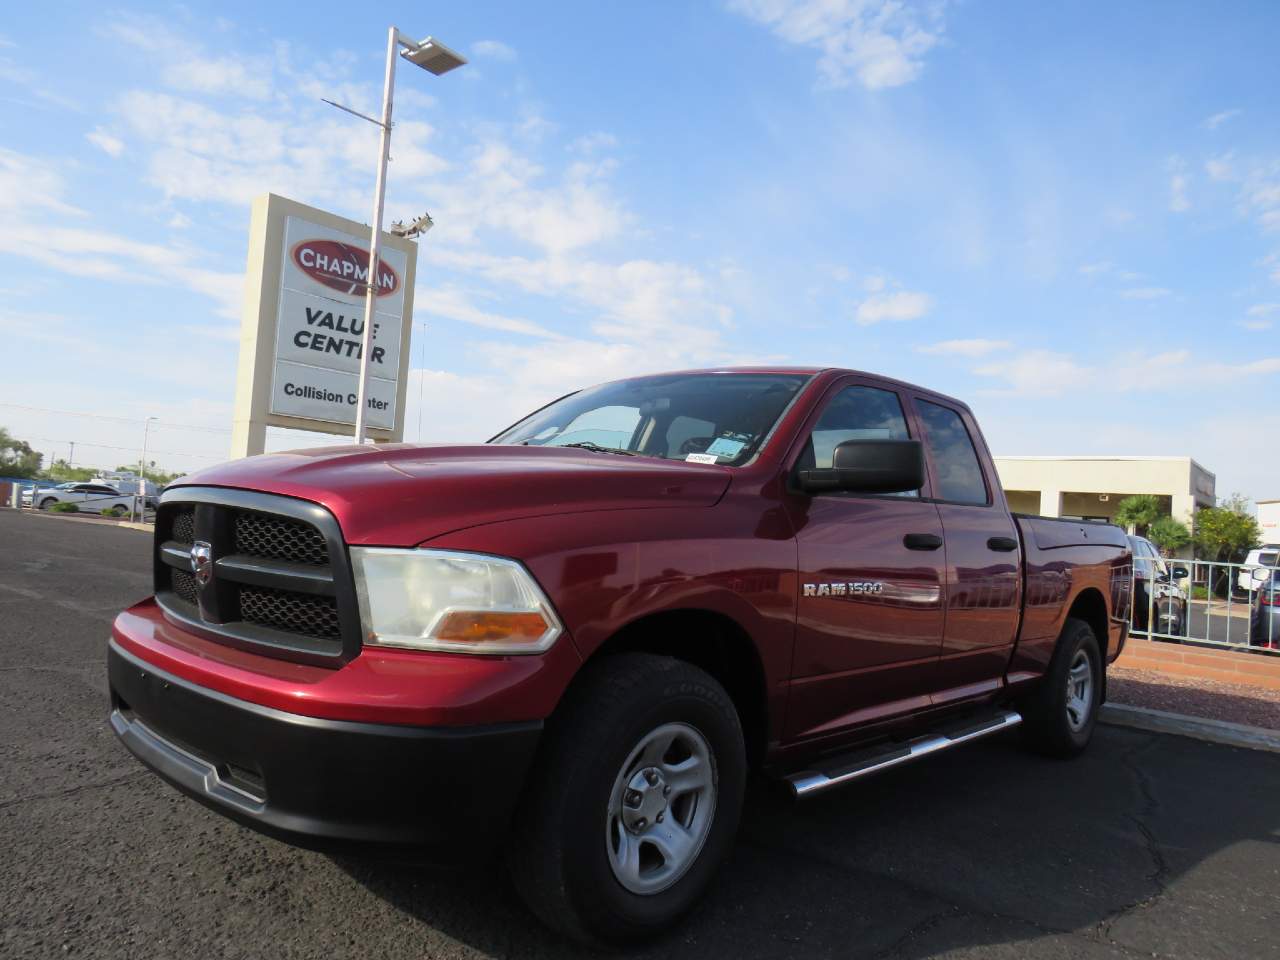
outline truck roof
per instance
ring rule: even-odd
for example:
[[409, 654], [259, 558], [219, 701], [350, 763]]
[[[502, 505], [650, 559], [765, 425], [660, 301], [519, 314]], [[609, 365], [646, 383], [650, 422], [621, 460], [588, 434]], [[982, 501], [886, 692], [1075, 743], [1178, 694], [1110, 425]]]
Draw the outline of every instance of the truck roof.
[[641, 379], [652, 376], [670, 376], [704, 374], [789, 374], [815, 377], [823, 374], [832, 376], [851, 375], [872, 378], [922, 394], [932, 396], [968, 410], [969, 406], [965, 401], [923, 386], [871, 371], [864, 371], [850, 368], [807, 366], [767, 365], [751, 366], [739, 365], [654, 372], [619, 379], [626, 380]]

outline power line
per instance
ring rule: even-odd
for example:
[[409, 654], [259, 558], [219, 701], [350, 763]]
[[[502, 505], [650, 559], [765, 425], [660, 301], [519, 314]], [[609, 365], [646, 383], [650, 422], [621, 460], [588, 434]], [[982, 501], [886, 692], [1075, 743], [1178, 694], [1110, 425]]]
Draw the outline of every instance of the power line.
[[[138, 453], [140, 448], [134, 446], [126, 447], [101, 444], [78, 440], [32, 437], [29, 441], [48, 443], [67, 444], [74, 443], [81, 446], [94, 448]], [[148, 456], [152, 453], [168, 456], [177, 456], [192, 457], [217, 461], [225, 460], [227, 458], [189, 452], [154, 450], [148, 448]]]
[[[123, 423], [145, 424], [146, 419], [123, 417], [82, 412], [59, 410], [6, 402], [0, 402], [0, 407], [4, 407], [42, 413], [85, 418]], [[159, 418], [152, 418], [153, 424], [160, 424], [174, 428], [224, 434], [231, 432], [230, 428], [225, 428], [177, 423]]]

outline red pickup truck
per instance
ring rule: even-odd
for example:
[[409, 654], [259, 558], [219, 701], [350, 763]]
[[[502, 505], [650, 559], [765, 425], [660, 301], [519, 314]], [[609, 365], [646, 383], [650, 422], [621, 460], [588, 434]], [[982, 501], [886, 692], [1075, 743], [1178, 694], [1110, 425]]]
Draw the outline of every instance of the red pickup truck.
[[158, 508], [154, 548], [155, 596], [118, 615], [108, 650], [112, 728], [135, 755], [183, 792], [242, 823], [296, 844], [468, 863], [502, 851], [518, 889], [543, 920], [583, 940], [627, 940], [658, 932], [694, 904], [733, 842], [749, 769], [773, 778], [801, 797], [1020, 724], [1035, 748], [1066, 757], [1086, 747], [1128, 624], [1131, 552], [1123, 532], [1106, 524], [1011, 516], [979, 428], [964, 403], [908, 384], [844, 369], [715, 369], [641, 377], [581, 390], [545, 406], [483, 445], [343, 447], [256, 456], [206, 470], [165, 491]]

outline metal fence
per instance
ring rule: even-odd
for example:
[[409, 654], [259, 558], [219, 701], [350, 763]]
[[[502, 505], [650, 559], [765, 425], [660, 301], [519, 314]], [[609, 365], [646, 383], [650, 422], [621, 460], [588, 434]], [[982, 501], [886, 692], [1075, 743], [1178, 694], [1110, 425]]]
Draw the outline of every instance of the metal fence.
[[1153, 639], [1280, 655], [1280, 567], [1195, 560], [1165, 559], [1155, 561], [1135, 557], [1133, 566], [1131, 634]]

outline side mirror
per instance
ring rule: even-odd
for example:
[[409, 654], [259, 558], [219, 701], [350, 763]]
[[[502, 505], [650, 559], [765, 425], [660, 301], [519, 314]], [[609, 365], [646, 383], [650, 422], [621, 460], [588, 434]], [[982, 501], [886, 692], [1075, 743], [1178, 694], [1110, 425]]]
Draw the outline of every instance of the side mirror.
[[1172, 567], [1171, 575], [1171, 579], [1178, 580], [1189, 578], [1190, 574], [1186, 567], [1179, 566]]
[[1271, 578], [1272, 572], [1271, 568], [1261, 567], [1257, 567], [1252, 570], [1251, 575], [1253, 581], [1257, 583], [1261, 583], [1265, 582]]
[[919, 440], [864, 439], [846, 441], [834, 447], [832, 467], [797, 471], [797, 481], [800, 489], [808, 493], [817, 493], [842, 491], [866, 493], [896, 493], [918, 490], [924, 483], [924, 466], [922, 446]]

